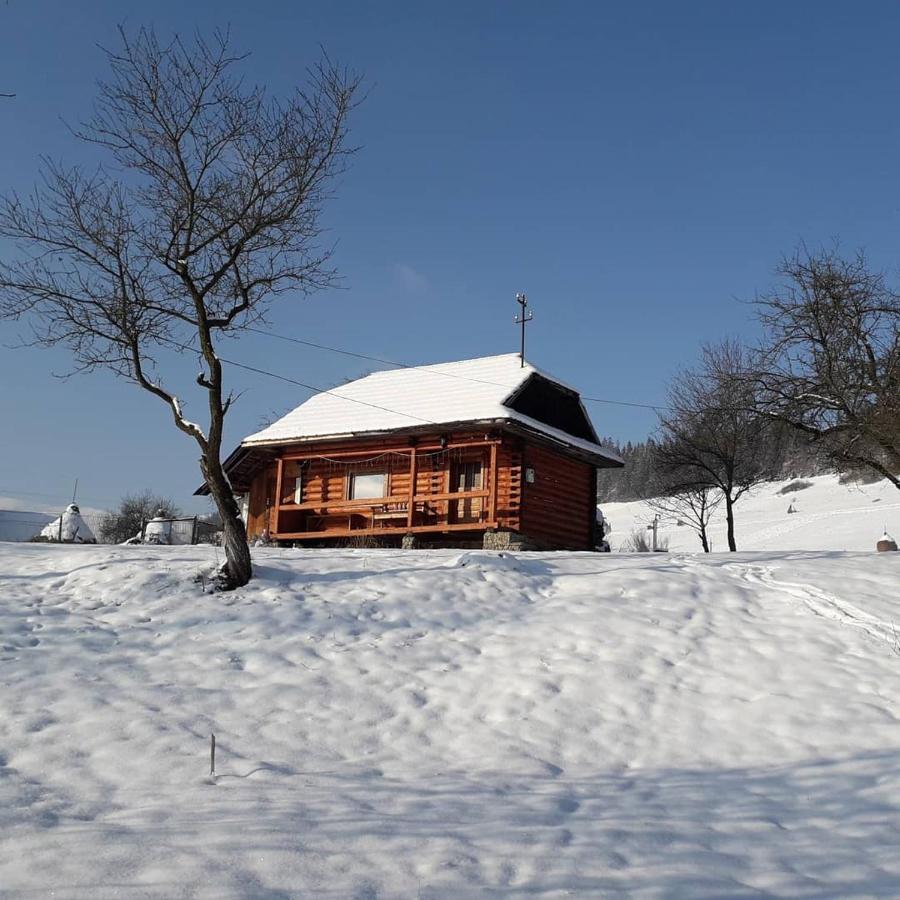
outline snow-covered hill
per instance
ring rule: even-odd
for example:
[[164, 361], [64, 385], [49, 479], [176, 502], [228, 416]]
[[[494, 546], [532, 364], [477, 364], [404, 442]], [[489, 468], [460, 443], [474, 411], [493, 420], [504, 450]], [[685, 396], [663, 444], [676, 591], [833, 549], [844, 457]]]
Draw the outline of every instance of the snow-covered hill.
[[40, 532], [54, 517], [49, 514], [13, 509], [0, 509], [0, 541], [16, 542], [30, 540]]
[[[841, 484], [835, 474], [761, 484], [740, 500], [735, 508], [737, 546], [739, 550], [872, 550], [886, 528], [900, 541], [900, 493], [887, 479], [871, 484]], [[643, 500], [625, 503], [604, 503], [600, 506], [614, 528], [608, 540], [614, 550], [623, 548], [634, 529], [643, 530], [653, 517], [653, 512]], [[679, 526], [669, 518], [660, 522], [659, 534], [668, 541], [670, 550], [693, 552], [702, 549], [696, 533], [686, 526]], [[714, 515], [711, 531], [712, 550], [727, 550], [724, 509], [721, 505]], [[798, 481], [809, 483], [809, 487], [799, 490], [781, 491]]]
[[[627, 555], [255, 550], [258, 579], [233, 595], [208, 594], [191, 578], [216, 562], [212, 548], [82, 547], [0, 544], [0, 890], [2, 897], [345, 898], [899, 896], [900, 885], [900, 660], [893, 622], [899, 618], [900, 554], [806, 553]], [[219, 736], [218, 779], [206, 784], [209, 732]]]

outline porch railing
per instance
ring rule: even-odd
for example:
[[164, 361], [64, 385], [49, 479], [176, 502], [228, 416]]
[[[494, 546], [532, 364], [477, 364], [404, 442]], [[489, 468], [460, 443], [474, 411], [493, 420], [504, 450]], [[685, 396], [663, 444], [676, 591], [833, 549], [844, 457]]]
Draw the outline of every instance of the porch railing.
[[[417, 494], [410, 498], [399, 496], [375, 498], [317, 501], [279, 504], [274, 511], [272, 537], [296, 539], [335, 536], [345, 533], [357, 535], [400, 534], [410, 531], [458, 531], [494, 527], [488, 506], [491, 495], [490, 489], [472, 490], [431, 494]], [[284, 520], [284, 513], [304, 513], [304, 527], [294, 530]]]

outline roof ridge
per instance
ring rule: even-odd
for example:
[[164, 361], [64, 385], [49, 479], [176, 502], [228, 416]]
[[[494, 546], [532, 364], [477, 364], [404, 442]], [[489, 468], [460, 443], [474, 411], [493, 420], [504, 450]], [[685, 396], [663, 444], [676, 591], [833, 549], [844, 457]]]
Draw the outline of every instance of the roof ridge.
[[[398, 371], [421, 370], [437, 369], [441, 367], [462, 365], [468, 363], [485, 362], [491, 360], [500, 360], [509, 357], [519, 357], [519, 352], [509, 352], [509, 353], [450, 360], [433, 363], [425, 363], [417, 365], [397, 364], [394, 368], [378, 370], [361, 377], [369, 377], [372, 375], [380, 375]], [[526, 361], [526, 368], [534, 368], [531, 363]]]

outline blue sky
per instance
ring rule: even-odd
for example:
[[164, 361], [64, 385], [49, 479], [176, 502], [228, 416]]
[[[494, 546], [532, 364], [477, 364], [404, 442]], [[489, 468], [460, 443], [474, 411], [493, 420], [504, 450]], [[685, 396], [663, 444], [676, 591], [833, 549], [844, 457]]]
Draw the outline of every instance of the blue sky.
[[[529, 337], [529, 359], [592, 396], [659, 403], [672, 372], [693, 361], [699, 342], [727, 335], [754, 336], [751, 309], [740, 301], [769, 286], [778, 257], [802, 240], [813, 246], [838, 239], [848, 251], [864, 246], [880, 267], [896, 268], [899, 197], [900, 6], [893, 3], [448, 3], [156, 2], [152, 4], [12, 0], [0, 8], [0, 90], [16, 91], [17, 99], [0, 101], [0, 188], [26, 191], [36, 179], [39, 155], [91, 162], [65, 128], [88, 111], [105, 60], [96, 45], [114, 45], [116, 25], [153, 24], [161, 35], [230, 24], [236, 45], [251, 52], [246, 75], [279, 94], [300, 80], [319, 48], [364, 74], [370, 94], [353, 119], [352, 138], [362, 148], [325, 215], [344, 285], [306, 299], [281, 297], [273, 315], [274, 327], [288, 335], [416, 364], [517, 350], [514, 294], [526, 290], [536, 315]], [[173, 496], [186, 508], [205, 508], [189, 494], [198, 481], [195, 446], [175, 429], [159, 401], [104, 373], [57, 380], [69, 362], [64, 351], [13, 350], [0, 348], [0, 497], [15, 497], [33, 507], [65, 501], [76, 476], [85, 505], [107, 506], [128, 490], [148, 487]], [[365, 363], [252, 335], [228, 347], [230, 357], [327, 388], [372, 369]], [[229, 444], [307, 397], [300, 388], [232, 369], [228, 376], [243, 397], [230, 415]], [[652, 412], [594, 403], [589, 407], [599, 431], [622, 440], [643, 438], [656, 427]], [[199, 418], [202, 398], [188, 376], [181, 391]], [[0, 322], [0, 342], [12, 344], [22, 327]]]

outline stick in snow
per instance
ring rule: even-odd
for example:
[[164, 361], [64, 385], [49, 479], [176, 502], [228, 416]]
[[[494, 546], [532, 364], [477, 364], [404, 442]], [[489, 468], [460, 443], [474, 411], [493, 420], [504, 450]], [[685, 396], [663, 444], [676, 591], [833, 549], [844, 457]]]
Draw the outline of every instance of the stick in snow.
[[215, 777], [215, 757], [216, 743], [215, 734], [211, 732], [210, 755], [210, 777]]

